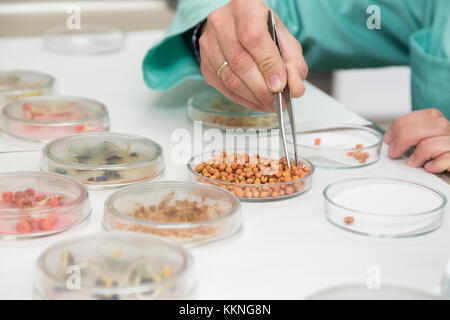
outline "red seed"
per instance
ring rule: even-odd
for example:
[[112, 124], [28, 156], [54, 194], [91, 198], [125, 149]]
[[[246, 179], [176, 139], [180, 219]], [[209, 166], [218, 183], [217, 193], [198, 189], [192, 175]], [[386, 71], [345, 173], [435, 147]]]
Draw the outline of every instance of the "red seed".
[[53, 208], [57, 207], [61, 205], [61, 203], [58, 197], [59, 196], [53, 196], [53, 197], [47, 200], [46, 204], [52, 208]]
[[13, 198], [13, 193], [11, 192], [3, 192], [2, 195], [3, 200], [7, 202], [11, 202]]
[[44, 194], [39, 194], [41, 195], [37, 195], [34, 199], [35, 202], [39, 202], [47, 198]]
[[85, 128], [84, 124], [79, 124], [75, 126], [75, 128], [77, 131], [81, 131], [80, 132], [85, 130]]
[[30, 197], [32, 197], [36, 194], [35, 193], [34, 189], [30, 188], [26, 189], [28, 190], [25, 190], [26, 195]]
[[21, 191], [18, 191], [14, 193], [14, 199], [17, 200], [21, 199], [25, 197], [25, 193]]
[[31, 227], [30, 223], [26, 220], [22, 220], [17, 223], [16, 227], [19, 233], [23, 233], [21, 234], [27, 233], [31, 231]]

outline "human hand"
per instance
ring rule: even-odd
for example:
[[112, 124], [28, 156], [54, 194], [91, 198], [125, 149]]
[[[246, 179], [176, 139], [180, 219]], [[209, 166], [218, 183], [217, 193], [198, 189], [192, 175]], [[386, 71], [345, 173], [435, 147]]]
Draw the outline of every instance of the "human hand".
[[441, 173], [446, 171], [450, 171], [450, 122], [438, 109], [426, 109], [424, 110], [416, 111], [403, 116], [396, 120], [386, 134], [384, 140], [389, 146], [389, 156], [393, 158], [399, 158], [412, 147], [416, 147], [415, 151], [408, 159], [408, 164], [413, 167], [420, 167], [424, 166], [425, 170], [432, 173]]
[[[260, 111], [274, 111], [274, 93], [281, 91], [288, 85], [291, 92], [291, 96], [295, 98], [301, 97], [305, 91], [304, 81], [307, 77], [308, 69], [303, 56], [301, 45], [290, 33], [276, 14], [276, 19], [280, 45], [285, 62], [284, 63], [275, 44], [270, 35], [267, 24], [269, 7], [261, 0], [232, 0], [227, 5], [212, 12], [208, 17], [199, 41], [201, 61], [201, 71], [207, 83], [235, 102], [249, 108]], [[229, 63], [222, 71], [219, 78], [217, 72], [225, 61]]]

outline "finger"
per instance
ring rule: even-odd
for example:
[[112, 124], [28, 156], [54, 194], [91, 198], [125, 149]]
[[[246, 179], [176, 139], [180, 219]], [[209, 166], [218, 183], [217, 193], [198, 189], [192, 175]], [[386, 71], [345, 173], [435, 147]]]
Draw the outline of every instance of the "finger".
[[274, 96], [268, 87], [266, 82], [254, 59], [244, 47], [240, 43], [237, 39], [236, 27], [232, 23], [225, 29], [220, 29], [216, 30], [220, 48], [229, 64], [230, 69], [246, 84], [249, 89], [257, 98], [266, 111], [273, 111]]
[[[220, 79], [228, 90], [250, 102], [256, 105], [263, 105], [256, 97], [246, 84], [234, 73], [230, 65], [228, 65], [220, 72]], [[218, 42], [218, 37], [213, 33], [212, 35], [208, 34], [208, 44], [202, 43], [203, 46], [207, 46], [207, 48], [203, 48], [203, 50], [207, 56], [211, 66], [216, 72], [217, 77], [217, 71], [222, 65], [227, 60], [222, 52]]]
[[416, 148], [414, 152], [408, 159], [408, 164], [413, 167], [421, 167], [430, 160], [435, 159], [442, 155], [450, 151], [450, 136], [440, 136], [426, 139], [420, 142]]
[[200, 51], [201, 57], [201, 72], [204, 77], [206, 82], [210, 85], [215, 88], [225, 96], [231, 100], [243, 106], [257, 111], [261, 111], [261, 107], [247, 100], [228, 90], [223, 83], [217, 76], [216, 72], [211, 66], [207, 57], [203, 57]]
[[308, 72], [308, 68], [304, 59], [301, 46], [297, 40], [292, 36], [282, 22], [280, 19], [278, 24], [280, 27], [279, 37], [280, 45], [285, 63], [288, 77], [288, 82], [289, 88], [291, 92], [292, 97], [297, 98], [301, 97], [305, 93], [305, 89], [304, 80], [306, 79]]
[[418, 123], [414, 122], [408, 125], [404, 126], [398, 131], [394, 132], [394, 137], [389, 147], [389, 156], [393, 158], [397, 158], [403, 155], [410, 148], [419, 144], [419, 142], [425, 139], [438, 136], [445, 136], [450, 135], [450, 123], [444, 116], [439, 118], [423, 121]]
[[432, 109], [427, 109], [415, 111], [402, 116], [396, 120], [389, 130], [385, 134], [384, 142], [388, 144], [392, 143], [395, 136], [402, 128], [411, 124], [425, 120], [435, 119], [443, 117], [443, 114], [438, 109], [430, 108]]
[[442, 173], [446, 171], [450, 171], [450, 152], [449, 152], [440, 156], [434, 160], [426, 163], [424, 169], [425, 167], [425, 170], [431, 173], [436, 173], [434, 174]]
[[[287, 77], [286, 70], [278, 49], [271, 37], [268, 30], [267, 21], [267, 13], [268, 9], [264, 6], [256, 7], [252, 5], [252, 1], [248, 1], [246, 6], [244, 1], [242, 4], [245, 7], [236, 11], [237, 13], [236, 21], [239, 40], [242, 45], [254, 59], [259, 69], [262, 73], [269, 89], [274, 93], [279, 92], [284, 89], [287, 83]], [[248, 6], [252, 6], [246, 10]]]

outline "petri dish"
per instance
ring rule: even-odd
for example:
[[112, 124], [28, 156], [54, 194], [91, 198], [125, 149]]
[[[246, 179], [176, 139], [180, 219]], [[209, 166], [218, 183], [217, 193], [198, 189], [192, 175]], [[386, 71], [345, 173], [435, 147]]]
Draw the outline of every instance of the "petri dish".
[[388, 238], [398, 238], [419, 236], [435, 230], [441, 226], [447, 200], [444, 194], [430, 187], [418, 183], [394, 179], [374, 178], [357, 178], [333, 183], [327, 186], [323, 192], [325, 204], [325, 218], [334, 225], [344, 230], [366, 236]]
[[437, 296], [432, 295], [422, 291], [404, 287], [391, 285], [383, 285], [379, 288], [374, 288], [370, 289], [366, 284], [352, 284], [350, 285], [345, 285], [329, 288], [314, 294], [307, 299], [310, 300], [440, 300]]
[[61, 137], [85, 132], [108, 131], [110, 126], [108, 112], [105, 106], [99, 102], [89, 99], [77, 97], [61, 96], [41, 96], [37, 97], [27, 98], [8, 103], [2, 110], [1, 121], [2, 130], [6, 133], [17, 138], [35, 141], [48, 141]]
[[[312, 177], [314, 173], [314, 166], [307, 159], [299, 158], [300, 164], [290, 175], [283, 176], [282, 173], [286, 165], [285, 160], [282, 156], [279, 151], [259, 149], [259, 150], [246, 149], [238, 150], [216, 151], [211, 151], [202, 153], [192, 157], [187, 166], [191, 176], [197, 181], [218, 186], [231, 192], [243, 201], [249, 201], [253, 202], [281, 200], [297, 196], [309, 190], [312, 184]], [[227, 175], [223, 175], [222, 171], [226, 171]], [[294, 159], [293, 155], [290, 155], [290, 159]]]
[[103, 224], [106, 230], [111, 231], [120, 230], [153, 234], [174, 240], [185, 246], [195, 246], [229, 238], [240, 230], [242, 225], [241, 209], [239, 200], [231, 193], [215, 186], [192, 182], [167, 181], [141, 184], [120, 189], [106, 200]]
[[57, 300], [146, 300], [183, 298], [190, 292], [194, 284], [194, 279], [192, 273], [192, 259], [189, 253], [175, 243], [160, 237], [144, 234], [136, 234], [125, 232], [113, 232], [85, 236], [61, 242], [45, 250], [40, 256], [37, 262], [37, 269], [34, 285], [34, 294], [36, 299]]
[[43, 36], [44, 46], [51, 51], [76, 54], [96, 54], [107, 53], [117, 51], [123, 48], [125, 41], [125, 35], [123, 31], [115, 27], [99, 25], [84, 25], [84, 23], [80, 29], [70, 29], [65, 26], [59, 26], [51, 28], [44, 32]]
[[79, 134], [65, 137], [54, 140], [45, 146], [42, 157], [41, 170], [72, 176], [88, 186], [99, 188], [117, 187], [150, 179], [160, 174], [164, 169], [163, 151], [160, 145], [153, 141], [144, 137], [126, 134], [105, 132], [80, 133]]
[[[347, 169], [363, 167], [376, 163], [380, 159], [383, 140], [383, 135], [375, 130], [368, 127], [348, 124], [330, 123], [318, 123], [302, 123], [296, 124], [297, 140], [298, 153], [312, 162], [317, 168], [334, 169]], [[292, 144], [292, 138], [287, 136], [288, 143]]]
[[87, 219], [91, 213], [91, 209], [88, 199], [88, 194], [83, 186], [72, 178], [56, 174], [37, 172], [15, 172], [0, 174], [0, 239], [18, 239], [45, 236], [68, 230]]
[[230, 100], [216, 91], [205, 91], [194, 95], [188, 100], [188, 116], [193, 121], [201, 121], [204, 125], [212, 128], [216, 128], [224, 130], [229, 128], [248, 129], [272, 129], [278, 127], [278, 121], [275, 113], [267, 113], [259, 112], [246, 108], [235, 103]]
[[54, 78], [49, 75], [33, 71], [23, 70], [14, 70], [12, 71], [0, 71], [0, 106], [4, 105], [10, 102], [23, 98], [49, 94], [52, 92], [54, 83]]

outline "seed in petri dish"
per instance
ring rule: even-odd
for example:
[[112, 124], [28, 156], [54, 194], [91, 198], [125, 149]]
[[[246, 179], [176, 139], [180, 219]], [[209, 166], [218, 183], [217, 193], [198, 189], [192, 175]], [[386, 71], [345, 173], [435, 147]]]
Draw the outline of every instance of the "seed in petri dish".
[[320, 138], [316, 138], [314, 143], [317, 147], [318, 146], [321, 144], [321, 139]]
[[353, 218], [355, 217], [349, 216], [348, 216], [344, 218], [344, 224], [349, 225], [353, 224], [355, 219]]

